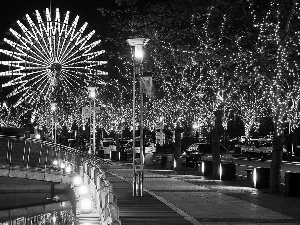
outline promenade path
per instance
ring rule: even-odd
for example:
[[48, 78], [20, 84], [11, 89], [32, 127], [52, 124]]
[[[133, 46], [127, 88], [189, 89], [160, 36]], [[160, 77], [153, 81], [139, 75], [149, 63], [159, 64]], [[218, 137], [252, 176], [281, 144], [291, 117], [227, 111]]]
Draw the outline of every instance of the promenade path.
[[240, 179], [233, 181], [223, 181], [211, 180], [198, 175], [193, 171], [188, 171], [184, 174], [179, 172], [152, 167], [146, 167], [144, 175], [144, 192], [142, 197], [132, 197], [132, 169], [130, 163], [120, 162], [114, 162], [113, 165], [108, 165], [105, 169], [107, 178], [113, 186], [113, 191], [118, 200], [120, 219], [123, 225], [132, 225], [136, 224], [143, 225], [191, 224], [195, 225], [222, 224], [243, 224], [247, 225], [262, 224], [260, 225], [275, 224], [300, 224], [300, 198], [296, 198], [279, 195], [268, 194], [268, 190], [258, 190], [251, 187], [251, 182], [244, 179]]

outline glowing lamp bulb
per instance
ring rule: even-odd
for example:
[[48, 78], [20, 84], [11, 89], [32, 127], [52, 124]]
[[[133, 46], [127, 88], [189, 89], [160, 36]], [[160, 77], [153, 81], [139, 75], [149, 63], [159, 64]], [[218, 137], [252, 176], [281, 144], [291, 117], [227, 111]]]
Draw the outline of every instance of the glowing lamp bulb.
[[60, 166], [63, 170], [66, 166], [64, 162], [62, 162]]
[[95, 98], [96, 96], [95, 92], [93, 90], [90, 94], [91, 99], [92, 98]]
[[94, 87], [89, 87], [87, 88], [89, 93], [89, 97], [93, 99], [96, 97], [96, 88]]
[[51, 103], [51, 109], [52, 111], [56, 111], [57, 105], [57, 103]]
[[139, 59], [143, 59], [143, 46], [142, 45], [138, 45], [136, 46], [135, 47], [135, 58]]
[[88, 194], [88, 187], [85, 185], [83, 185], [79, 187], [79, 191], [78, 189], [80, 195], [84, 195]]
[[73, 179], [73, 183], [76, 187], [77, 186], [81, 185], [82, 181], [82, 178], [81, 177], [77, 175], [77, 177], [76, 175]]
[[53, 161], [53, 165], [56, 166], [58, 165], [58, 161], [56, 159]]
[[55, 224], [57, 219], [55, 215], [54, 215], [52, 219], [53, 223]]
[[87, 213], [91, 212], [92, 208], [92, 202], [91, 200], [87, 198], [83, 198], [80, 205], [81, 210], [83, 213]]
[[71, 166], [69, 166], [71, 165], [67, 166], [65, 170], [67, 172], [65, 173], [70, 173], [72, 170]]

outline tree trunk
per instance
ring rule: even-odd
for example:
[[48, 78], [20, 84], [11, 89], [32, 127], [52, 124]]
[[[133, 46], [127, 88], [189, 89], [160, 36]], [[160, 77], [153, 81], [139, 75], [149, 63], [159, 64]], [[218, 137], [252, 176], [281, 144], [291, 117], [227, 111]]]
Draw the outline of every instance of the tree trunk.
[[180, 158], [181, 150], [181, 135], [182, 131], [180, 127], [176, 127], [175, 130], [175, 147], [174, 158], [176, 159]]
[[120, 154], [119, 155], [120, 151], [120, 139], [119, 141], [120, 136], [118, 130], [115, 134], [116, 149], [117, 153], [117, 159], [120, 160], [119, 156]]
[[212, 154], [213, 172], [213, 176], [216, 180], [217, 179], [219, 178], [219, 174], [220, 160], [221, 162], [220, 155], [220, 141], [223, 128], [222, 125], [222, 110], [217, 110], [215, 113], [215, 126], [213, 131], [212, 146]]
[[281, 173], [280, 173], [282, 161], [283, 145], [283, 136], [277, 136], [275, 132], [275, 135], [273, 141], [273, 146], [272, 159], [270, 173], [270, 192], [273, 193], [280, 193]]

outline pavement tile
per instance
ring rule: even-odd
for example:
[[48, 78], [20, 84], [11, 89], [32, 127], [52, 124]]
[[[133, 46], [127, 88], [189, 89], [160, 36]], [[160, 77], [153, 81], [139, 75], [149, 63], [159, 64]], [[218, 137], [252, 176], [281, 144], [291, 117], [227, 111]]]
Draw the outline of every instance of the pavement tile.
[[[211, 180], [198, 176], [186, 174], [182, 175], [170, 170], [167, 171], [148, 168], [144, 170], [145, 174], [144, 179], [144, 196], [140, 197], [133, 197], [131, 181], [132, 179], [132, 169], [128, 168], [128, 164], [117, 163], [107, 169], [108, 177], [114, 188], [114, 192], [117, 197], [122, 225], [131, 224], [192, 224], [196, 225], [201, 224], [245, 224], [249, 225], [254, 224], [289, 224], [300, 224], [300, 216], [295, 216], [299, 213], [300, 201], [283, 196], [277, 196], [249, 187], [246, 181], [238, 181], [224, 182]], [[289, 214], [286, 209], [279, 208], [280, 204], [286, 205], [290, 202], [294, 207]]]

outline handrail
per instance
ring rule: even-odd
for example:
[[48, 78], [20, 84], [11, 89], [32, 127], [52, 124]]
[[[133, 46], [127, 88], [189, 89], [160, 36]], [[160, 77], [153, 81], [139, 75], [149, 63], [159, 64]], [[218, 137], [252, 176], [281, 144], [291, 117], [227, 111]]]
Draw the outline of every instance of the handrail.
[[[9, 165], [9, 166], [13, 165], [12, 158], [14, 153], [20, 156], [21, 152], [20, 153], [20, 148], [24, 149], [23, 150], [22, 155], [22, 160], [23, 166], [29, 167], [30, 161], [32, 159], [31, 154], [36, 157], [37, 162], [31, 164], [38, 167], [50, 165], [50, 161], [57, 157], [58, 152], [64, 154], [71, 153], [78, 156], [83, 157], [84, 160], [88, 160], [92, 165], [96, 166], [100, 163], [101, 164], [110, 164], [110, 162], [98, 157], [91, 155], [86, 152], [60, 144], [54, 143], [50, 141], [41, 140], [33, 138], [25, 137], [14, 136], [0, 135], [0, 146], [3, 148], [0, 148], [0, 158], [4, 154], [3, 149], [4, 148], [6, 156], [6, 161]], [[17, 142], [18, 141], [24, 141], [24, 144], [20, 143], [15, 147], [19, 147], [19, 150], [14, 149], [13, 141]], [[1, 146], [1, 140], [5, 140], [4, 139], [8, 140], [6, 149], [2, 144]], [[32, 144], [35, 144], [34, 148], [30, 148]], [[46, 149], [42, 148], [46, 145]], [[42, 145], [39, 148], [38, 144]], [[13, 152], [14, 150], [19, 152]], [[45, 160], [42, 162], [42, 158]], [[6, 164], [3, 161], [2, 164]], [[17, 160], [20, 161], [20, 159]]]
[[101, 165], [106, 164], [112, 164], [105, 160], [77, 149], [47, 141], [31, 138], [14, 136], [0, 135], [0, 166], [9, 166], [7, 167], [19, 166], [28, 168], [33, 167], [47, 168], [52, 167], [55, 160], [60, 160], [68, 163], [72, 165], [74, 171], [89, 180], [87, 183], [93, 191], [98, 211], [101, 216], [103, 224], [110, 224], [109, 220], [115, 224], [120, 224], [118, 213], [118, 209], [112, 190], [112, 186], [108, 180], [106, 179], [104, 171], [101, 169]]

